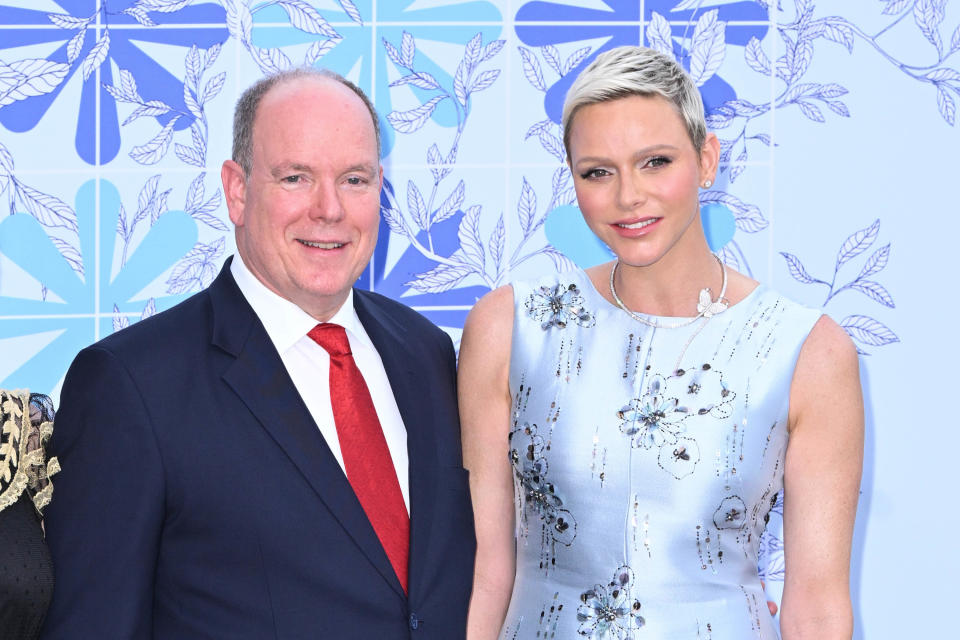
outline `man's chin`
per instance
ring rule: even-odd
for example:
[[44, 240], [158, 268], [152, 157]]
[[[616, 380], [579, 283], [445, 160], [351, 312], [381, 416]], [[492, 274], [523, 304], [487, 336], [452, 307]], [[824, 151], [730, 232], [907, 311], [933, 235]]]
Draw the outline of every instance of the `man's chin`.
[[325, 321], [337, 312], [346, 300], [355, 279], [348, 281], [341, 279], [335, 283], [327, 279], [320, 279], [319, 281], [307, 282], [298, 287], [288, 296], [283, 296], [312, 316], [320, 321]]

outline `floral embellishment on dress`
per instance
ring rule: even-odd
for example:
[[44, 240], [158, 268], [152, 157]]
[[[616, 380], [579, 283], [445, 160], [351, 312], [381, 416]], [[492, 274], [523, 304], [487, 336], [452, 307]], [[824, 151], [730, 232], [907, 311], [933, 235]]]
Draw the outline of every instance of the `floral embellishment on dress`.
[[540, 322], [542, 330], [547, 330], [554, 326], [562, 329], [572, 322], [581, 327], [587, 328], [594, 326], [596, 321], [593, 313], [585, 310], [583, 297], [575, 284], [559, 284], [551, 286], [541, 286], [528, 297], [525, 303], [527, 314], [531, 319]]
[[659, 451], [658, 460], [659, 466], [679, 480], [693, 473], [700, 458], [699, 446], [693, 438], [678, 438], [677, 442], [673, 445], [662, 446]]
[[632, 399], [617, 412], [622, 433], [630, 437], [633, 448], [658, 449], [658, 466], [678, 480], [691, 475], [700, 459], [699, 445], [694, 438], [685, 436], [692, 424], [686, 420], [702, 420], [702, 416], [724, 419], [731, 417], [736, 393], [728, 388], [722, 374], [708, 363], [694, 368], [677, 370], [665, 378], [659, 375], [652, 376], [642, 397]]
[[746, 522], [747, 508], [743, 500], [739, 496], [734, 495], [724, 498], [715, 512], [713, 518], [714, 524], [717, 529], [741, 529]]
[[687, 408], [679, 405], [679, 399], [665, 395], [664, 380], [659, 376], [654, 376], [647, 388], [647, 392], [640, 398], [634, 398], [616, 413], [621, 422], [620, 431], [631, 438], [633, 447], [648, 449], [676, 443], [678, 439], [678, 434], [684, 430], [680, 423], [689, 416]]
[[[537, 426], [525, 423], [516, 427], [509, 435], [509, 456], [516, 480], [516, 485], [523, 508], [521, 519], [525, 521], [527, 510], [531, 511], [541, 522], [544, 541], [551, 543], [557, 542], [569, 547], [576, 535], [576, 521], [570, 512], [563, 508], [563, 502], [552, 483], [547, 480], [548, 463], [543, 453], [545, 449], [543, 439], [537, 432]], [[550, 562], [554, 561], [551, 554]]]
[[691, 405], [690, 410], [692, 414], [701, 415], [710, 415], [720, 419], [728, 418], [732, 412], [732, 402], [736, 397], [736, 393], [728, 388], [721, 373], [712, 367], [708, 362], [700, 366], [690, 369], [679, 369], [667, 378], [666, 384]]
[[613, 579], [606, 585], [596, 585], [581, 594], [581, 603], [577, 612], [577, 619], [580, 624], [578, 633], [582, 636], [596, 640], [628, 640], [634, 637], [632, 632], [644, 626], [646, 620], [640, 615], [641, 603], [633, 594], [633, 572], [628, 566], [621, 566], [615, 573]]

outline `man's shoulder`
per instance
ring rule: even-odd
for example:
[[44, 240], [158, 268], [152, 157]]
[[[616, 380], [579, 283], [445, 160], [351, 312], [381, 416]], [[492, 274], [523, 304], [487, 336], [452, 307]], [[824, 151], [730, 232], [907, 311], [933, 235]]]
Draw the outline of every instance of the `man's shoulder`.
[[145, 318], [102, 339], [92, 346], [118, 355], [125, 354], [131, 355], [158, 352], [168, 352], [181, 344], [195, 344], [198, 338], [209, 342], [210, 331], [206, 330], [210, 325], [212, 315], [208, 291], [204, 290], [193, 295], [169, 309], [160, 312], [150, 317]]
[[355, 289], [354, 294], [360, 299], [360, 303], [375, 308], [408, 331], [420, 332], [440, 338], [446, 335], [443, 331], [427, 318], [417, 311], [402, 303], [381, 294], [366, 290]]

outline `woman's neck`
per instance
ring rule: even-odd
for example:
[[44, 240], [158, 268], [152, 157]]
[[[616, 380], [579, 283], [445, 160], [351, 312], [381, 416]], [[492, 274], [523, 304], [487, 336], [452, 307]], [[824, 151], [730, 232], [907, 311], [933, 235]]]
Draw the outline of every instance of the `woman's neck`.
[[[620, 261], [616, 271], [614, 284], [617, 294], [626, 306], [634, 311], [651, 315], [674, 317], [690, 317], [698, 314], [697, 306], [701, 289], [710, 288], [711, 299], [717, 299], [721, 290], [723, 279], [723, 268], [712, 253], [704, 240], [701, 245], [682, 250], [676, 245], [655, 263], [641, 266]], [[608, 278], [612, 264], [605, 267], [604, 274]]]

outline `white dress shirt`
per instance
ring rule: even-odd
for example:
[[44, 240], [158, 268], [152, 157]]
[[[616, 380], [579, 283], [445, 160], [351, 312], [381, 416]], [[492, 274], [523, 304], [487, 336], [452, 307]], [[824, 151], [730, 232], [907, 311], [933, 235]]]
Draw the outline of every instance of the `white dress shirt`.
[[[270, 290], [248, 270], [238, 253], [232, 261], [231, 272], [242, 293], [264, 326], [297, 390], [341, 468], [345, 470], [342, 454], [333, 414], [329, 388], [329, 354], [307, 335], [319, 322], [296, 305]], [[344, 327], [357, 365], [368, 387], [396, 472], [405, 505], [409, 514], [409, 491], [406, 431], [381, 359], [358, 317], [353, 304], [352, 288], [345, 303], [328, 322]]]

